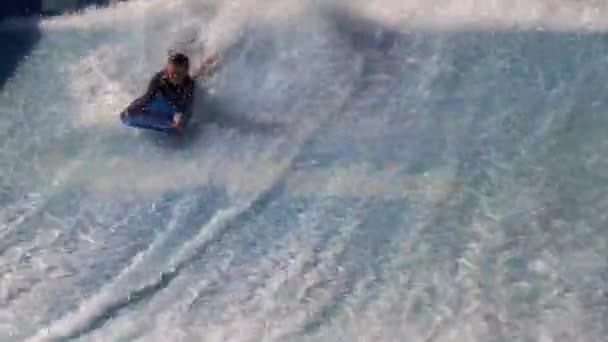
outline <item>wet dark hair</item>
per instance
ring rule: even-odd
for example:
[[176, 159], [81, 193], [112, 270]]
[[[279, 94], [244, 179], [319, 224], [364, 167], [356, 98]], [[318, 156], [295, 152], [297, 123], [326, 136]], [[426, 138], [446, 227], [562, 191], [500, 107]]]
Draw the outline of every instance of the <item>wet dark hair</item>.
[[179, 53], [171, 53], [168, 58], [168, 62], [177, 66], [189, 68], [189, 59], [185, 54]]

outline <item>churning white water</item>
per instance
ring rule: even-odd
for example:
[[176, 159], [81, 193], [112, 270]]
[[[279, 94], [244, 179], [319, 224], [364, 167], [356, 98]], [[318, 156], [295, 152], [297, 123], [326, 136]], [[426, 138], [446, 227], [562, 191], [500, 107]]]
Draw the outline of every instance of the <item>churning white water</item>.
[[[608, 5], [592, 1], [414, 1], [264, 1], [140, 0], [43, 20], [37, 26], [41, 37], [0, 89], [0, 341], [456, 341], [603, 341], [608, 334], [608, 76]], [[162, 67], [168, 49], [181, 49], [197, 62], [207, 54], [222, 53], [222, 67], [213, 78], [199, 83], [194, 121], [181, 139], [123, 127], [117, 114], [144, 89], [151, 75]], [[2, 30], [19, 30], [20, 22], [3, 23]]]

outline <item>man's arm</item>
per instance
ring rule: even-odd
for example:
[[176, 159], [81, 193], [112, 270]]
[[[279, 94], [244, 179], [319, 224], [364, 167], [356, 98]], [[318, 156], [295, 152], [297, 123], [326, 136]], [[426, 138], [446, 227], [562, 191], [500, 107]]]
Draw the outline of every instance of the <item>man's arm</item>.
[[136, 99], [126, 108], [125, 113], [131, 113], [137, 111], [141, 111], [150, 100], [155, 93], [158, 89], [160, 84], [161, 73], [157, 73], [150, 81], [146, 91], [143, 95]]
[[219, 62], [219, 57], [214, 55], [208, 57], [204, 59], [201, 65], [195, 73], [194, 72], [193, 78], [204, 77], [208, 77], [217, 69]]
[[194, 100], [194, 91], [195, 85], [194, 80], [190, 79], [186, 87], [184, 96], [177, 101], [174, 105], [176, 112], [173, 119], [174, 127], [181, 130], [191, 117], [191, 113]]
[[184, 94], [175, 105], [177, 111], [185, 115], [190, 114], [194, 100], [195, 86], [194, 80], [190, 79], [187, 84]]

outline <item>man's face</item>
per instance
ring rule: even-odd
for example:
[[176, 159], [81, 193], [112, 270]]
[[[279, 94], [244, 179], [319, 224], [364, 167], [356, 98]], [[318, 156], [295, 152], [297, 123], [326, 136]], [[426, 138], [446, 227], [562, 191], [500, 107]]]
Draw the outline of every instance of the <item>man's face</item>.
[[179, 84], [183, 83], [183, 82], [188, 74], [188, 70], [187, 68], [182, 66], [178, 66], [172, 63], [168, 63], [167, 67], [167, 71], [170, 79], [173, 82]]

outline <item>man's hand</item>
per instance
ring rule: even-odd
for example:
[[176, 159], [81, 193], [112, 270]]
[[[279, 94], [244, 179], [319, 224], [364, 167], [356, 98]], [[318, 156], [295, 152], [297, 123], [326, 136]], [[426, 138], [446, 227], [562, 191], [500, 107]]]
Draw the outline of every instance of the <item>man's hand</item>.
[[123, 119], [127, 117], [138, 116], [144, 115], [147, 113], [144, 111], [134, 111], [124, 110], [124, 111], [120, 113], [120, 118]]
[[173, 128], [174, 128], [179, 132], [181, 132], [182, 128], [183, 118], [183, 114], [179, 113], [175, 113], [173, 119]]
[[212, 72], [216, 69], [219, 63], [219, 58], [216, 56], [212, 56], [208, 57], [204, 60], [203, 61], [196, 74], [195, 77], [201, 76], [204, 77], [210, 76]]
[[120, 113], [120, 118], [123, 119], [130, 116], [131, 116], [135, 115], [127, 110], [124, 110], [124, 111]]

